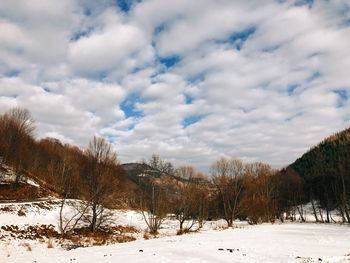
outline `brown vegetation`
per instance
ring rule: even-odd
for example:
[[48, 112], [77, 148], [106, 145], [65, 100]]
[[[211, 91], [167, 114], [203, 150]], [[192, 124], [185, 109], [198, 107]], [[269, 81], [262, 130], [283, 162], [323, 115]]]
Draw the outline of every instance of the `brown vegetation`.
[[[10, 237], [22, 240], [33, 240], [47, 243], [49, 248], [53, 248], [54, 240], [57, 240], [60, 245], [68, 249], [85, 246], [110, 244], [128, 242], [136, 239], [131, 235], [138, 232], [135, 228], [128, 226], [118, 226], [106, 228], [101, 228], [93, 232], [90, 231], [90, 228], [77, 228], [63, 239], [62, 239], [60, 234], [55, 229], [53, 225], [41, 225], [24, 226], [20, 227], [16, 225], [6, 225], [0, 227], [0, 241]], [[29, 244], [28, 242], [23, 244]]]
[[[103, 138], [94, 137], [86, 149], [81, 149], [52, 138], [46, 138], [38, 140], [33, 137], [34, 123], [28, 110], [15, 108], [0, 116], [0, 172], [5, 174], [7, 167], [11, 167], [15, 175], [13, 182], [9, 184], [0, 181], [0, 199], [33, 199], [58, 193], [62, 199], [60, 211], [59, 228], [61, 238], [74, 237], [81, 235], [100, 239], [97, 243], [107, 242], [108, 236], [116, 241], [129, 237], [114, 236], [117, 231], [121, 236], [120, 230], [108, 228], [111, 218], [106, 208], [131, 208], [141, 209], [150, 234], [157, 234], [166, 216], [172, 214], [179, 222], [178, 234], [188, 233], [195, 224], [199, 230], [205, 220], [216, 218], [224, 218], [230, 228], [236, 219], [244, 219], [253, 224], [261, 222], [273, 222], [277, 219], [284, 219], [283, 214], [288, 214], [293, 221], [297, 213], [303, 222], [305, 220], [304, 203], [311, 202], [316, 222], [331, 222], [331, 209], [338, 209], [341, 213], [344, 222], [350, 222], [349, 187], [349, 130], [337, 134], [324, 141], [290, 166], [279, 171], [274, 170], [266, 163], [245, 163], [241, 160], [221, 158], [212, 164], [210, 180], [206, 175], [196, 172], [192, 166], [183, 166], [176, 169], [172, 164], [155, 155], [139, 164], [128, 164], [125, 171], [119, 163], [116, 154], [109, 143]], [[68, 198], [75, 198], [83, 200], [77, 208], [77, 214], [70, 218], [64, 218], [62, 212]], [[26, 184], [24, 178], [30, 178], [41, 187]], [[88, 224], [88, 228], [77, 229], [78, 223], [82, 221]], [[327, 216], [323, 218], [322, 208], [326, 210]], [[326, 166], [330, 162], [337, 165]], [[24, 216], [25, 210], [18, 212]], [[86, 234], [87, 229], [92, 233]]]
[[27, 184], [18, 184], [14, 189], [13, 185], [9, 184], [0, 184], [0, 200], [31, 200], [43, 197], [48, 195], [48, 192], [41, 188], [39, 188], [35, 186]]

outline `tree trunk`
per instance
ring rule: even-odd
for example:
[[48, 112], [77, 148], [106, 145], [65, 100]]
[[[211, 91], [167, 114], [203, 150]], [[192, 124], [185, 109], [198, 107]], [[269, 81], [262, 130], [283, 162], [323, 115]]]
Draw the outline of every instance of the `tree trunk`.
[[326, 223], [330, 223], [330, 213], [329, 215], [330, 212], [327, 204], [326, 209]]
[[66, 198], [64, 198], [61, 203], [59, 215], [59, 228], [61, 236], [62, 237], [64, 237], [65, 233], [63, 224], [63, 209], [65, 202]]
[[300, 216], [302, 222], [305, 222], [305, 219], [303, 213], [303, 209], [302, 205], [301, 205], [300, 209], [298, 205], [297, 208], [297, 209]]
[[319, 208], [319, 212], [322, 224], [323, 223], [324, 223], [323, 213], [321, 208]]
[[319, 219], [318, 218], [316, 209], [315, 204], [313, 199], [311, 199], [311, 201], [313, 212], [316, 222], [319, 222]]
[[97, 229], [94, 228], [96, 228], [97, 218], [97, 208], [96, 204], [93, 204], [92, 209], [92, 214], [93, 212], [90, 226], [90, 231], [93, 232]]
[[182, 217], [180, 220], [180, 232], [182, 232], [183, 228], [184, 219]]
[[342, 200], [344, 211], [344, 213], [348, 222], [349, 224], [350, 222], [350, 218], [348, 202], [347, 197], [347, 191], [345, 182], [343, 173], [341, 176], [342, 181], [342, 185], [343, 191]]

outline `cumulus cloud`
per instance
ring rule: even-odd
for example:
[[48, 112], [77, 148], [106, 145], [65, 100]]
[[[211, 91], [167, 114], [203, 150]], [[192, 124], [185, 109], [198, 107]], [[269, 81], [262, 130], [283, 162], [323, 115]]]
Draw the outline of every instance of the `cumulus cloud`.
[[116, 1], [106, 0], [97, 2], [88, 0], [40, 1], [4, 1], [0, 2], [0, 112], [14, 106], [21, 106], [30, 109], [37, 121], [39, 137], [51, 136], [84, 146], [94, 134], [104, 136], [114, 144], [122, 161], [136, 161], [149, 156], [154, 152], [178, 164], [191, 164], [206, 172], [211, 163], [220, 156], [236, 157], [251, 161], [266, 161], [277, 167], [287, 165], [324, 137], [349, 125], [350, 61], [350, 3], [345, 0], [325, 1], [264, 1], [232, 1], [228, 0], [180, 1], [161, 0], [129, 1], [127, 8], [117, 5]]
[[[78, 72], [83, 73], [85, 72], [93, 75], [97, 72], [101, 72], [110, 71], [120, 66], [124, 69], [131, 69], [148, 62], [150, 56], [152, 58], [152, 53], [144, 47], [148, 44], [142, 31], [136, 27], [129, 25], [117, 24], [113, 25], [105, 29], [101, 32], [92, 33], [88, 36], [82, 37], [76, 41], [71, 43], [69, 49], [69, 57], [74, 69]], [[142, 52], [150, 53], [145, 55], [140, 53]]]

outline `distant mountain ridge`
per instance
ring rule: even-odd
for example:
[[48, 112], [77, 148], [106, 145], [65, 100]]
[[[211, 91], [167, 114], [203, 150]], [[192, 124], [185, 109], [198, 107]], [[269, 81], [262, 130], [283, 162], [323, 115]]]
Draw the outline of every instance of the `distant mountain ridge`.
[[[190, 180], [178, 176], [174, 173], [160, 172], [153, 168], [149, 165], [145, 163], [124, 163], [126, 164], [121, 164], [121, 166], [126, 173], [128, 178], [137, 184], [140, 180], [140, 178], [148, 177], [151, 178], [161, 178], [165, 179], [166, 178], [181, 182], [186, 182]], [[199, 178], [191, 178], [190, 182], [202, 183], [202, 184], [206, 183], [210, 183], [209, 182], [203, 179]]]

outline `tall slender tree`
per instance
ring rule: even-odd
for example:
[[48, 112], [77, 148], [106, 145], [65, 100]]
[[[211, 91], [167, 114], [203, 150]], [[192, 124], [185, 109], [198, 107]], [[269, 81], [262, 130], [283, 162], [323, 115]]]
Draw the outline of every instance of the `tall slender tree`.
[[105, 210], [105, 206], [108, 205], [107, 200], [108, 197], [112, 192], [117, 190], [117, 172], [116, 168], [118, 164], [116, 153], [112, 149], [111, 145], [103, 138], [95, 137], [90, 142], [88, 147], [85, 153], [86, 157], [84, 161], [83, 178], [87, 187], [88, 201], [90, 205], [90, 215], [86, 217], [90, 224], [90, 229], [93, 233], [106, 219]]

